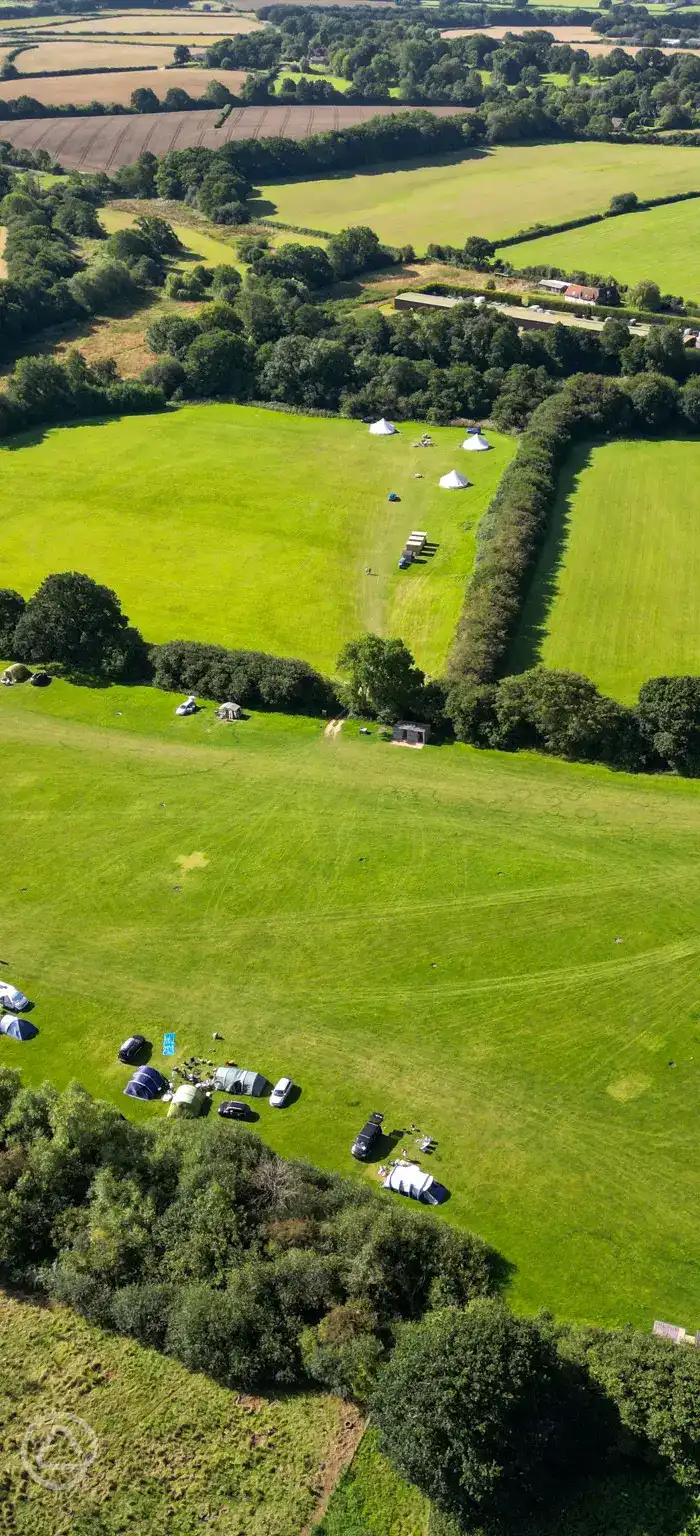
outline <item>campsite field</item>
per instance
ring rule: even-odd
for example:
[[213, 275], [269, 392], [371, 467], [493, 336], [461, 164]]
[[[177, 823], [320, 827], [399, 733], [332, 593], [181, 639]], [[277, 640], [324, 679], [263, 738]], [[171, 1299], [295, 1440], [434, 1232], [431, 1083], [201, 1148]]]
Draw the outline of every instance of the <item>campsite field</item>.
[[457, 159], [451, 156], [431, 165], [410, 163], [320, 179], [270, 184], [262, 188], [263, 212], [286, 222], [333, 231], [354, 223], [368, 224], [385, 240], [398, 244], [410, 241], [419, 252], [431, 241], [462, 242], [469, 233], [499, 239], [539, 222], [555, 222], [565, 208], [567, 218], [605, 210], [613, 194], [633, 188], [640, 197], [694, 189], [700, 184], [700, 152], [681, 147], [580, 142], [498, 147]]
[[[0, 558], [17, 589], [30, 593], [50, 570], [79, 568], [116, 589], [132, 619], [152, 641], [180, 638], [214, 641], [299, 656], [330, 670], [343, 643], [367, 629], [404, 638], [426, 670], [436, 673], [444, 663], [473, 561], [475, 527], [515, 447], [514, 441], [490, 433], [495, 448], [488, 454], [464, 454], [460, 429], [432, 429], [436, 447], [425, 451], [411, 446], [420, 429], [405, 423], [396, 438], [374, 439], [361, 423], [286, 415], [271, 410], [215, 405], [189, 407], [157, 417], [128, 418], [111, 424], [41, 432], [20, 451], [1, 452], [7, 506], [0, 530]], [[435, 556], [403, 573], [396, 570], [401, 548], [413, 528], [425, 529], [438, 546]], [[437, 488], [438, 476], [456, 465], [467, 472], [474, 488], [452, 493]], [[399, 504], [387, 503], [392, 489], [402, 498]]]
[[411, 752], [359, 734], [357, 722], [326, 738], [323, 721], [256, 715], [235, 728], [215, 722], [211, 707], [189, 720], [175, 720], [173, 696], [146, 689], [81, 689], [55, 682], [49, 690], [2, 690], [0, 719], [4, 793], [0, 813], [4, 866], [4, 972], [33, 998], [39, 1035], [27, 1046], [0, 1041], [0, 1059], [20, 1064], [27, 1081], [79, 1079], [135, 1116], [160, 1117], [163, 1108], [121, 1098], [126, 1075], [115, 1056], [124, 1034], [138, 1026], [153, 1042], [158, 1065], [162, 1032], [176, 1030], [178, 1053], [211, 1055], [213, 1028], [222, 1034], [221, 1054], [275, 1076], [288, 1071], [302, 1087], [299, 1101], [282, 1114], [261, 1103], [258, 1130], [276, 1148], [372, 1181], [377, 1167], [352, 1164], [349, 1146], [368, 1109], [383, 1108], [392, 1144], [404, 1145], [412, 1121], [438, 1138], [432, 1167], [453, 1193], [440, 1217], [482, 1232], [513, 1265], [510, 1295], [518, 1308], [552, 1307], [559, 1316], [650, 1326], [656, 1316], [699, 1328], [697, 1188], [700, 1009], [698, 1002], [700, 785], [691, 781], [635, 778], [532, 756], [482, 753], [457, 745]]
[[[202, 1528], [218, 1536], [245, 1530], [247, 1536], [297, 1536], [319, 1507], [318, 1491], [346, 1460], [361, 1425], [357, 1411], [329, 1396], [303, 1393], [270, 1400], [236, 1394], [132, 1341], [109, 1335], [61, 1306], [43, 1307], [0, 1294], [0, 1431], [3, 1443], [3, 1528], [20, 1536], [76, 1536], [80, 1532], [114, 1536], [125, 1530], [157, 1536], [186, 1536]], [[48, 1416], [62, 1417], [78, 1413], [98, 1437], [95, 1464], [70, 1494], [47, 1490], [23, 1476], [20, 1449], [28, 1425]]]
[[553, 265], [566, 270], [582, 270], [593, 274], [612, 275], [622, 282], [632, 285], [645, 277], [656, 281], [664, 293], [677, 293], [688, 299], [700, 299], [700, 276], [696, 254], [700, 237], [700, 198], [611, 219], [573, 231], [538, 239], [505, 250], [501, 253], [516, 266]]
[[557, 513], [535, 577], [512, 661], [514, 666], [529, 665], [538, 654], [548, 667], [566, 667], [591, 677], [605, 692], [626, 702], [635, 700], [640, 684], [652, 675], [700, 672], [700, 627], [695, 596], [700, 578], [700, 532], [697, 519], [697, 485], [700, 472], [700, 446], [695, 440], [620, 442], [574, 452], [563, 477]]

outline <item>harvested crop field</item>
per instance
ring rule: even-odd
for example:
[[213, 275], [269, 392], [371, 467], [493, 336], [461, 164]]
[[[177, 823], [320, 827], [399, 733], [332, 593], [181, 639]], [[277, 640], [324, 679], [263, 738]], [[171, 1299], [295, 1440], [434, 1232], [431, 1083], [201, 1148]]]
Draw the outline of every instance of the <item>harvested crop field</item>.
[[191, 13], [186, 11], [157, 13], [151, 12], [130, 12], [126, 15], [112, 14], [101, 14], [90, 20], [70, 20], [53, 23], [62, 33], [79, 35], [108, 33], [126, 35], [132, 33], [145, 34], [200, 34], [215, 38], [259, 30], [263, 25], [254, 17], [233, 15], [217, 16]]
[[[15, 99], [28, 94], [45, 105], [88, 105], [93, 102], [128, 105], [133, 91], [137, 89], [152, 89], [161, 101], [170, 88], [183, 88], [194, 98], [202, 97], [211, 81], [224, 81], [234, 93], [245, 79], [245, 72], [184, 68], [146, 69], [98, 74], [72, 74], [31, 79], [24, 78], [3, 82], [2, 94], [5, 99]], [[145, 148], [153, 149], [152, 143], [140, 142], [135, 150], [113, 164], [128, 163]], [[63, 118], [59, 124], [52, 123], [50, 127], [63, 134], [66, 124], [76, 120]], [[88, 170], [103, 168], [83, 159], [79, 168]], [[124, 132], [124, 118], [120, 118], [113, 122], [118, 134]], [[168, 114], [167, 118], [191, 117], [191, 113]], [[42, 139], [42, 147], [53, 149], [53, 144]], [[46, 125], [46, 119], [34, 120], [35, 126]], [[216, 120], [220, 113], [216, 112], [203, 114]], [[198, 141], [189, 139], [180, 142], [179, 147]], [[64, 161], [71, 169], [73, 162]], [[94, 123], [103, 119], [87, 119]], [[3, 125], [3, 137], [14, 137], [5, 134]]]
[[[585, 26], [565, 25], [542, 27], [559, 42], [569, 44], [574, 47], [583, 47], [592, 57], [606, 55], [615, 49], [621, 47], [632, 56], [644, 45], [625, 44], [614, 38], [602, 39], [600, 34]], [[529, 32], [536, 29], [524, 29], [500, 27], [486, 27], [482, 28], [453, 28], [442, 31], [441, 36], [447, 40], [479, 34], [502, 40], [508, 32]], [[700, 51], [696, 49], [682, 50], [671, 48], [661, 48], [660, 52], [674, 54], [681, 51], [694, 53]]]
[[[217, 148], [230, 140], [274, 136], [297, 139], [366, 121], [375, 116], [407, 109], [398, 106], [250, 107], [235, 109], [219, 130], [214, 127], [220, 115], [216, 109], [110, 118], [91, 116], [47, 120], [31, 118], [5, 122], [2, 126], [2, 138], [21, 148], [46, 149], [68, 169], [111, 171], [120, 165], [132, 163], [144, 149], [161, 156], [173, 148], [182, 149], [194, 146]], [[157, 78], [167, 81], [167, 87], [178, 83], [177, 73], [192, 75], [192, 71], [171, 71]], [[144, 83], [143, 75], [127, 76], [132, 90]], [[91, 84], [87, 101], [94, 99], [98, 76], [86, 77]], [[222, 78], [222, 71], [199, 71], [197, 77]], [[435, 115], [454, 115], [453, 107], [433, 108]], [[237, 72], [223, 72], [228, 83], [237, 78]], [[48, 86], [58, 84], [55, 80], [43, 82]]]
[[20, 74], [32, 74], [44, 71], [77, 71], [85, 69], [111, 69], [150, 66], [155, 68], [172, 63], [173, 45], [155, 42], [141, 45], [121, 42], [115, 39], [99, 43], [82, 41], [42, 41], [23, 50], [14, 61]]

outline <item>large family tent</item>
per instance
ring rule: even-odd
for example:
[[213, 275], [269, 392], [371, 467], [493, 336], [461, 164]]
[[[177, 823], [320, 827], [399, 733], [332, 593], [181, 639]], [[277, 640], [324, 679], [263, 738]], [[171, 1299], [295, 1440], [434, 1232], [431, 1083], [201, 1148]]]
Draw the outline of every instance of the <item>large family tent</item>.
[[39, 1032], [36, 1026], [28, 1020], [9, 1014], [0, 1017], [0, 1035], [5, 1035], [12, 1039], [23, 1042], [34, 1038]]
[[168, 1118], [195, 1118], [203, 1112], [206, 1102], [206, 1096], [200, 1084], [185, 1084], [180, 1086], [176, 1091], [168, 1110]]
[[394, 425], [385, 418], [380, 419], [369, 426], [369, 434], [377, 436], [384, 436], [395, 435], [397, 431]]
[[131, 1097], [142, 1100], [152, 1100], [160, 1096], [169, 1086], [168, 1080], [156, 1069], [150, 1066], [142, 1066], [137, 1069], [124, 1089], [124, 1094]]
[[383, 1187], [411, 1198], [430, 1203], [430, 1191], [435, 1182], [432, 1175], [422, 1170], [417, 1164], [399, 1163], [391, 1170], [383, 1182]]
[[467, 451], [490, 451], [492, 446], [482, 434], [478, 431], [467, 436], [462, 444], [462, 448]]
[[214, 1087], [218, 1091], [246, 1096], [260, 1097], [264, 1094], [268, 1086], [266, 1077], [255, 1071], [242, 1069], [234, 1066], [217, 1068], [214, 1074]]
[[457, 471], [454, 469], [444, 475], [439, 480], [439, 487], [446, 489], [460, 489], [467, 488], [471, 483]]
[[3, 684], [10, 686], [30, 680], [32, 674], [29, 668], [21, 663], [12, 663], [3, 671], [1, 680]]

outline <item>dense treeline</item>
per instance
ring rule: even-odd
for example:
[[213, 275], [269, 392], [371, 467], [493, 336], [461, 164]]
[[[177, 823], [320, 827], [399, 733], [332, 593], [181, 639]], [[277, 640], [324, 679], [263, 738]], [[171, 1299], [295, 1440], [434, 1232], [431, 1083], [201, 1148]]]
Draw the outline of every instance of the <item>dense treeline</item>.
[[657, 1481], [661, 1490], [684, 1489], [690, 1501], [700, 1488], [700, 1354], [636, 1332], [558, 1326], [550, 1317], [515, 1318], [496, 1294], [507, 1267], [480, 1239], [380, 1197], [363, 1182], [322, 1172], [306, 1163], [283, 1159], [246, 1130], [214, 1119], [134, 1125], [73, 1082], [66, 1090], [22, 1088], [19, 1073], [0, 1067], [0, 1282], [57, 1298], [93, 1322], [165, 1353], [229, 1386], [245, 1389], [317, 1384], [370, 1405], [386, 1452], [400, 1472], [424, 1490], [456, 1527], [495, 1533], [578, 1496], [583, 1478], [615, 1471]]
[[[308, 409], [328, 409], [357, 417], [390, 414], [398, 418], [442, 422], [489, 417], [503, 430], [524, 427], [537, 404], [558, 393], [567, 377], [584, 372], [625, 378], [642, 373], [661, 374], [688, 388], [682, 399], [693, 409], [700, 355], [684, 346], [681, 328], [672, 324], [655, 326], [646, 337], [635, 336], [624, 318], [609, 318], [600, 334], [564, 325], [519, 334], [516, 323], [488, 306], [477, 311], [469, 302], [448, 311], [349, 312], [322, 297], [330, 280], [386, 259], [371, 231], [361, 228], [346, 230], [330, 241], [328, 251], [286, 242], [270, 254], [265, 237], [247, 238], [239, 248], [250, 270], [230, 305], [209, 304], [195, 317], [167, 316], [153, 324], [147, 334], [149, 345], [161, 360], [146, 370], [145, 379], [160, 384], [172, 398], [220, 396], [271, 401]], [[640, 418], [652, 423], [652, 400]]]
[[[543, 11], [520, 32], [510, 32], [500, 41], [484, 33], [448, 38], [440, 36], [439, 26], [457, 24], [457, 18], [425, 16], [414, 9], [383, 15], [358, 8], [342, 9], [289, 6], [268, 6], [264, 14], [275, 30], [213, 42], [207, 52], [207, 64], [218, 69], [252, 69], [242, 97], [256, 102], [273, 98], [275, 75], [282, 64], [294, 71], [283, 80], [282, 94], [285, 100], [339, 99], [321, 73], [310, 77], [304, 71], [326, 68], [349, 83], [344, 100], [388, 102], [394, 90], [405, 103], [430, 105], [445, 104], [478, 109], [484, 137], [490, 142], [536, 135], [567, 137], [607, 137], [622, 125], [627, 133], [650, 127], [661, 129], [700, 126], [700, 60], [690, 53], [683, 57], [664, 54], [657, 45], [671, 23], [643, 15], [625, 22], [618, 6], [614, 23], [603, 19], [598, 24], [623, 33], [641, 49], [635, 56], [619, 47], [603, 58], [558, 40], [546, 29], [549, 18]], [[564, 89], [545, 80], [549, 73], [568, 77]], [[500, 12], [497, 19], [508, 24], [509, 14]]]
[[396, 1320], [418, 1317], [433, 1306], [462, 1305], [473, 1297], [494, 1292], [501, 1264], [480, 1239], [387, 1203], [361, 1182], [323, 1173], [307, 1164], [283, 1160], [254, 1135], [217, 1119], [137, 1127], [74, 1083], [61, 1095], [49, 1086], [21, 1089], [19, 1074], [0, 1067], [0, 1281], [27, 1290], [42, 1290], [70, 1304], [85, 1317], [171, 1354], [192, 1369], [204, 1370], [226, 1385], [248, 1388], [317, 1380], [350, 1392], [376, 1367]]

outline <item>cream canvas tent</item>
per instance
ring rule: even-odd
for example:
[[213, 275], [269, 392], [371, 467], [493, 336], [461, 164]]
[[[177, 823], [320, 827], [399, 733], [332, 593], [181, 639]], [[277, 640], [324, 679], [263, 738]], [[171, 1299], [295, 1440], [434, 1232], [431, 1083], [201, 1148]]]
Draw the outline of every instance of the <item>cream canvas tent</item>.
[[482, 451], [490, 451], [492, 446], [480, 432], [476, 432], [467, 436], [462, 444], [462, 448], [467, 451], [479, 452]]
[[168, 1118], [193, 1118], [201, 1114], [205, 1106], [206, 1100], [204, 1091], [199, 1084], [190, 1084], [184, 1083], [176, 1091], [168, 1110]]
[[382, 436], [396, 435], [397, 430], [394, 425], [385, 418], [380, 419], [369, 426], [369, 435]]
[[453, 469], [441, 477], [439, 481], [440, 488], [449, 489], [460, 489], [467, 488], [470, 482], [457, 471]]

